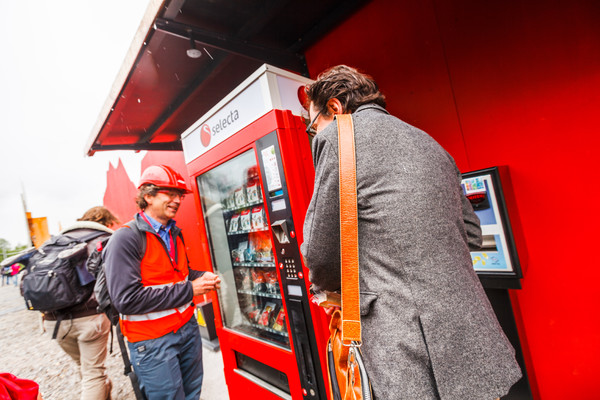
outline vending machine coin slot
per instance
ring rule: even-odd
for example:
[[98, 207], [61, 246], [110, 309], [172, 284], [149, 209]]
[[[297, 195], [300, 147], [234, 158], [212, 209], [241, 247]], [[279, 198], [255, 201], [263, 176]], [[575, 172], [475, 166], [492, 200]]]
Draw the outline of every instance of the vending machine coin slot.
[[274, 237], [277, 239], [280, 244], [286, 244], [290, 243], [289, 236], [288, 225], [286, 220], [279, 220], [272, 223], [271, 225], [273, 232]]

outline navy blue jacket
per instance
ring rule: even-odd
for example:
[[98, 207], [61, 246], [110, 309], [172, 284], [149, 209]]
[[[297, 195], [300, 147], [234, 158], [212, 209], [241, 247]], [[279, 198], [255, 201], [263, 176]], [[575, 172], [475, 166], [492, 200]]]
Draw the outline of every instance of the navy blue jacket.
[[[204, 271], [199, 271], [189, 268], [188, 282], [157, 289], [142, 286], [141, 270], [140, 266], [143, 255], [140, 251], [145, 247], [144, 242], [145, 238], [134, 229], [122, 227], [113, 234], [103, 253], [108, 291], [112, 302], [117, 311], [122, 314], [133, 315], [176, 308], [191, 302], [193, 298], [193, 291], [191, 281], [203, 275]], [[152, 227], [137, 214], [131, 223], [135, 223], [141, 233], [148, 232], [158, 237], [163, 245], [164, 251], [168, 252], [165, 244]], [[170, 232], [174, 239], [173, 243], [177, 243], [176, 238], [181, 235], [181, 229], [174, 225]], [[179, 251], [184, 251], [184, 249], [176, 248], [176, 259]]]

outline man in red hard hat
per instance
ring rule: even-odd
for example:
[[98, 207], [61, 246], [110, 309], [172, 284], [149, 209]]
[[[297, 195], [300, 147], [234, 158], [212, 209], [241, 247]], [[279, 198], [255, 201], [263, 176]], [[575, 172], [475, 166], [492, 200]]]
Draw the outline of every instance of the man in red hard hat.
[[141, 211], [134, 219], [114, 233], [105, 250], [104, 255], [107, 286], [113, 305], [120, 314], [120, 327], [127, 340], [133, 366], [140, 382], [140, 387], [148, 399], [199, 399], [203, 376], [201, 339], [194, 313], [193, 297], [220, 288], [220, 277], [210, 272], [201, 272], [189, 268], [183, 237], [174, 220], [185, 194], [191, 193], [181, 175], [167, 165], [149, 166], [143, 173], [136, 201]]

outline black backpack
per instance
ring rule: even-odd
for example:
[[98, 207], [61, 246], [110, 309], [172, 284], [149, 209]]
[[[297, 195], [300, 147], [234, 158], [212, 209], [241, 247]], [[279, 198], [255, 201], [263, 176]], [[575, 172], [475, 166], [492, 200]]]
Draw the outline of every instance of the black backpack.
[[[131, 365], [123, 335], [120, 329], [119, 320], [119, 314], [112, 304], [106, 283], [105, 267], [103, 257], [103, 252], [110, 238], [110, 236], [97, 243], [96, 247], [89, 256], [87, 260], [87, 269], [95, 278], [95, 284], [93, 290], [98, 305], [97, 309], [98, 313], [105, 313], [111, 323], [111, 338], [110, 353], [112, 353], [112, 326], [116, 326], [118, 340], [124, 364], [124, 374], [130, 378], [135, 395], [137, 400], [147, 400], [140, 388], [138, 379]], [[140, 236], [140, 254], [144, 254], [146, 250], [146, 235], [139, 230], [135, 221], [125, 224]]]
[[54, 236], [42, 245], [28, 260], [26, 271], [22, 279], [22, 292], [28, 309], [46, 312], [53, 312], [68, 308], [88, 300], [94, 289], [94, 277], [87, 272], [86, 261], [88, 257], [87, 242], [107, 233], [102, 231], [96, 231], [79, 239], [71, 237], [66, 234]]

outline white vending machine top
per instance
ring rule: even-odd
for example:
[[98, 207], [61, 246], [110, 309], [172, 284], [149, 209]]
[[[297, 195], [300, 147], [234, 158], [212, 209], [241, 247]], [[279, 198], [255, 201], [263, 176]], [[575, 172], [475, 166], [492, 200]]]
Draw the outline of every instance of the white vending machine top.
[[307, 78], [269, 65], [264, 64], [210, 110], [200, 118], [182, 134], [182, 140], [185, 162], [189, 163], [209, 150], [241, 130], [273, 109], [289, 110], [296, 115], [300, 115], [302, 108], [298, 93], [301, 88], [314, 81]]

